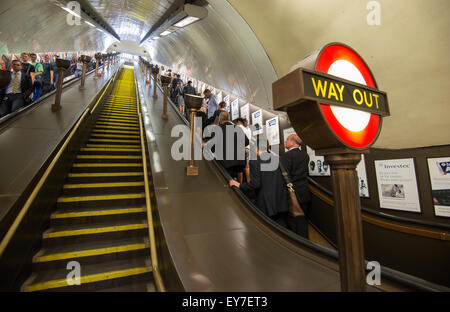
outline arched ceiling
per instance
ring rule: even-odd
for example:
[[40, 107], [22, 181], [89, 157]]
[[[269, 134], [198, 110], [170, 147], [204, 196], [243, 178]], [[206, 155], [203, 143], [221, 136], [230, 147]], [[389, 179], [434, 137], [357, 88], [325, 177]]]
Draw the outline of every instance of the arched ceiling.
[[[450, 62], [448, 55], [450, 44], [450, 0], [377, 0], [381, 7], [381, 26], [369, 26], [366, 21], [368, 0], [209, 0], [209, 17], [155, 42], [148, 42], [143, 45], [151, 50], [154, 59], [180, 70], [183, 65], [193, 76], [219, 88], [230, 92], [266, 109], [271, 109], [271, 83], [288, 72], [299, 60], [329, 42], [343, 42], [357, 50], [370, 66], [381, 89], [387, 92], [390, 102], [391, 117], [385, 118], [382, 132], [375, 146], [390, 148], [403, 148], [450, 144], [447, 102], [450, 95]], [[104, 51], [116, 39], [83, 23], [79, 25], [68, 25], [66, 18], [68, 13], [53, 5], [54, 0], [22, 0], [16, 2], [0, 0], [0, 53], [95, 50]], [[88, 0], [92, 5], [124, 40], [139, 41], [164, 13], [175, 0]]]

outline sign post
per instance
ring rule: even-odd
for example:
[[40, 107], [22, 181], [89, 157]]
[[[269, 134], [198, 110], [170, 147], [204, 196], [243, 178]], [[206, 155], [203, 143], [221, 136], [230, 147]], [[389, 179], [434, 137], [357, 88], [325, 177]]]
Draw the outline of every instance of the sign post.
[[361, 154], [368, 153], [369, 148], [376, 140], [381, 130], [382, 117], [390, 116], [386, 93], [378, 90], [374, 77], [364, 60], [351, 48], [341, 43], [331, 43], [306, 58], [298, 64], [299, 67], [277, 81], [273, 83], [274, 109], [286, 111], [295, 130], [306, 144], [314, 149], [317, 155], [324, 156], [331, 169], [334, 194], [335, 212], [339, 250], [339, 260], [342, 291], [365, 291], [365, 263], [362, 232], [361, 209], [356, 167], [361, 159]]
[[203, 101], [203, 97], [199, 96], [192, 95], [186, 94], [184, 98], [186, 105], [190, 112], [190, 163], [188, 167], [186, 167], [186, 176], [198, 176], [199, 172], [198, 168], [194, 162], [194, 155], [195, 133], [195, 126], [194, 124], [196, 112], [201, 108]]
[[167, 110], [168, 91], [168, 86], [171, 81], [171, 78], [167, 76], [161, 76], [161, 82], [163, 86], [164, 93], [163, 106], [163, 113], [161, 117], [162, 119], [166, 120], [168, 119]]
[[87, 64], [91, 61], [91, 57], [86, 55], [81, 55], [80, 58], [80, 60], [83, 64], [82, 74], [81, 81], [79, 89], [82, 90], [86, 89], [85, 88], [85, 84], [86, 74]]

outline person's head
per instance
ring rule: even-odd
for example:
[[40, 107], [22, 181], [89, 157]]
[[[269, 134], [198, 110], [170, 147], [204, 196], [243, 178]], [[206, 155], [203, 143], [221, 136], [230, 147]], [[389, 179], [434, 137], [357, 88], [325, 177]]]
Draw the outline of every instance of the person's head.
[[34, 62], [32, 63], [36, 62], [37, 56], [35, 53], [32, 53], [30, 54], [31, 62]]
[[288, 149], [299, 147], [300, 147], [302, 141], [301, 141], [300, 137], [296, 134], [292, 134], [288, 136], [285, 142], [285, 147]]
[[18, 72], [22, 70], [22, 65], [20, 61], [18, 60], [13, 60], [11, 64], [11, 67], [14, 72]]
[[201, 106], [203, 107], [200, 108], [200, 112], [201, 111], [205, 113], [207, 113], [207, 111], [206, 107]]
[[179, 79], [182, 77], [180, 76], [182, 75], [178, 74], [175, 76]]
[[[58, 58], [58, 56], [57, 55], [53, 55], [53, 60], [55, 63]], [[94, 61], [95, 59], [96, 58], [91, 59]]]
[[192, 85], [192, 81], [188, 81], [188, 85], [191, 86]]
[[177, 84], [177, 86], [182, 86], [182, 82], [180, 81], [178, 81]]
[[218, 124], [222, 124], [226, 122], [229, 122], [229, 114], [226, 112], [224, 112], [220, 114], [218, 118]]
[[44, 62], [47, 63], [48, 63], [50, 59], [49, 55], [45, 55], [44, 58]]
[[226, 106], [227, 106], [226, 102], [223, 101], [219, 103], [218, 109], [221, 110], [225, 110]]
[[211, 92], [209, 89], [205, 89], [204, 92], [204, 94], [205, 98], [209, 99], [210, 98], [212, 93]]
[[20, 59], [21, 59], [23, 63], [27, 63], [29, 58], [28, 59], [28, 54], [24, 52], [20, 54]]

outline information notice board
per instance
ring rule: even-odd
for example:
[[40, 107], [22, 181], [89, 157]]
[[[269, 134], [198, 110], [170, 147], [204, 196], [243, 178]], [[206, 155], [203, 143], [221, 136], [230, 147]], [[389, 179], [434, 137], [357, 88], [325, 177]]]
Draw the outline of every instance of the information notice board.
[[414, 162], [412, 158], [407, 159], [377, 160], [375, 162], [375, 167], [378, 190], [380, 205], [381, 208], [390, 209], [413, 212], [421, 212]]
[[432, 190], [432, 198], [436, 216], [445, 217], [450, 217], [450, 157], [444, 157], [440, 158], [428, 158], [428, 164], [430, 177]]

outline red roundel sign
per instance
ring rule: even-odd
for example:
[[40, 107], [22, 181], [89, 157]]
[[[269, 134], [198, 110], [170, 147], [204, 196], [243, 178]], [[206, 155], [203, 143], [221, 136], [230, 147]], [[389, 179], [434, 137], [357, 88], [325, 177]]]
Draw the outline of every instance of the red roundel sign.
[[[370, 146], [377, 137], [381, 123], [381, 117], [377, 114], [334, 105], [320, 104], [321, 111], [327, 123], [338, 138], [345, 144], [355, 148], [361, 149]], [[347, 46], [337, 43], [325, 46], [317, 57], [314, 70], [321, 72], [364, 85], [373, 88], [377, 88], [375, 80], [370, 70], [364, 61], [354, 50]]]

